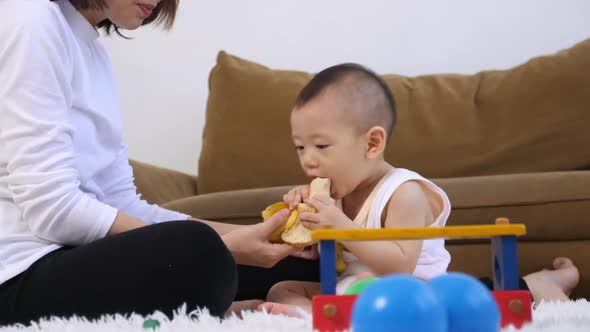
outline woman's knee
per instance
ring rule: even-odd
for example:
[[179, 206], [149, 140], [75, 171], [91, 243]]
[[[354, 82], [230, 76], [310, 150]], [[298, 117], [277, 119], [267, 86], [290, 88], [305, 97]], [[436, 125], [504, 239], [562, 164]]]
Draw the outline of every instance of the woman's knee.
[[163, 243], [159, 246], [160, 256], [166, 260], [166, 267], [173, 277], [170, 281], [183, 287], [174, 287], [182, 290], [189, 306], [208, 303], [207, 308], [215, 315], [220, 315], [227, 309], [233, 300], [237, 291], [237, 267], [232, 255], [227, 248], [218, 234], [208, 225], [195, 221], [173, 221], [161, 226], [159, 237]]
[[175, 221], [165, 222], [157, 225], [157, 230], [155, 235], [158, 239], [157, 243], [164, 248], [158, 248], [165, 250], [171, 249], [176, 253], [182, 252], [199, 254], [203, 252], [214, 253], [226, 252], [227, 249], [221, 238], [214, 229], [203, 223], [195, 221], [181, 220], [183, 221]]
[[216, 231], [209, 226], [203, 223], [195, 221], [172, 221], [160, 224], [157, 232], [158, 242], [153, 249], [158, 256], [163, 258], [168, 261], [171, 265], [180, 268], [184, 267], [187, 271], [182, 271], [182, 273], [192, 274], [205, 272], [212, 275], [229, 277], [229, 281], [234, 282], [237, 277], [237, 271], [236, 264], [233, 257]]

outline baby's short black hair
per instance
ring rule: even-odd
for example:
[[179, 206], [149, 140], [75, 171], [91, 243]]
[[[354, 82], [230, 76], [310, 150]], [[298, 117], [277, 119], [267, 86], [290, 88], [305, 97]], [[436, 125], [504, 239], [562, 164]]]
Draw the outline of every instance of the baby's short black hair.
[[381, 77], [371, 70], [359, 64], [353, 63], [344, 63], [323, 70], [314, 76], [300, 92], [295, 101], [295, 109], [300, 108], [321, 94], [329, 87], [343, 89], [342, 98], [362, 98], [363, 110], [358, 110], [366, 121], [366, 125], [371, 127], [377, 125], [383, 126], [387, 134], [388, 141], [396, 122], [396, 108], [394, 96], [387, 85]]

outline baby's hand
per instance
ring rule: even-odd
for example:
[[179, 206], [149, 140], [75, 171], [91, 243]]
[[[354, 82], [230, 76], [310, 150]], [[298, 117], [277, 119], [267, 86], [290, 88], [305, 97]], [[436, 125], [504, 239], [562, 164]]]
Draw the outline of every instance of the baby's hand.
[[288, 193], [283, 196], [283, 201], [289, 205], [289, 209], [292, 210], [297, 207], [297, 204], [302, 202], [309, 198], [309, 185], [301, 185], [291, 189]]
[[316, 209], [316, 213], [306, 212], [302, 213], [298, 216], [304, 226], [312, 230], [320, 228], [357, 228], [357, 225], [340, 210], [332, 199], [326, 195], [320, 194], [306, 200], [304, 202]]

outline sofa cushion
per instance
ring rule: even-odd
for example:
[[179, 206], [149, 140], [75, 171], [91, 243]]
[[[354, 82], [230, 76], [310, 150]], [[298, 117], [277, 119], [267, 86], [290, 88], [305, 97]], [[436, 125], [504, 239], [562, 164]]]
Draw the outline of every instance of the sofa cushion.
[[[396, 97], [398, 109], [398, 123], [386, 152], [386, 159], [396, 166], [411, 169], [431, 178], [586, 169], [590, 168], [590, 149], [579, 149], [590, 141], [590, 77], [587, 73], [590, 66], [590, 39], [553, 55], [538, 57], [512, 69], [499, 71], [486, 71], [471, 75], [440, 74], [411, 77], [382, 75]], [[206, 193], [239, 189], [286, 185], [305, 181], [291, 145], [289, 122], [289, 113], [298, 92], [313, 75], [305, 72], [276, 70], [220, 52], [209, 79], [209, 95], [199, 168], [199, 193]]]
[[[493, 224], [496, 217], [508, 217], [512, 223], [524, 223], [527, 227], [527, 235], [521, 240], [528, 241], [590, 240], [590, 171], [536, 173], [441, 179], [433, 180], [446, 191], [451, 201], [452, 209], [448, 225], [468, 225]], [[261, 222], [260, 212], [267, 206], [279, 200], [293, 186], [282, 186], [269, 188], [239, 190], [207, 194], [181, 199], [165, 204], [164, 207], [205, 219], [242, 224]], [[450, 241], [463, 243], [466, 241]]]
[[529, 241], [590, 240], [590, 171], [532, 173], [440, 179], [434, 181], [447, 192], [452, 204], [452, 211], [449, 221], [449, 225], [462, 225], [494, 223], [496, 217], [508, 217], [512, 223], [524, 223], [527, 227], [527, 235], [522, 240]]
[[199, 163], [199, 193], [206, 193], [229, 190], [285, 185], [304, 181], [303, 173], [299, 169], [296, 152], [292, 147], [290, 131], [289, 112], [298, 92], [311, 78], [311, 74], [299, 72], [271, 70], [263, 66], [220, 52], [215, 66], [211, 73], [209, 83], [209, 92], [201, 153]]
[[136, 191], [141, 194], [141, 198], [152, 204], [160, 204], [188, 196], [193, 196], [198, 194], [197, 181], [197, 177], [173, 170], [152, 165], [135, 160], [129, 160], [131, 166], [133, 170], [134, 182], [136, 186]]

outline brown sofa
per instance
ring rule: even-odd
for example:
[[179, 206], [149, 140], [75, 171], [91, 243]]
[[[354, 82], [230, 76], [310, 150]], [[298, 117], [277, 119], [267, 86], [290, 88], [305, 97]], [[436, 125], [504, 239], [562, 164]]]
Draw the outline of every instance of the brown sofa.
[[[581, 283], [572, 296], [590, 298], [590, 140], [590, 39], [555, 54], [538, 57], [508, 70], [485, 71], [472, 75], [441, 74], [412, 77], [383, 75], [397, 99], [399, 122], [386, 153], [386, 159], [396, 166], [412, 169], [432, 179], [448, 192], [453, 206], [449, 225], [490, 224], [497, 217], [509, 217], [513, 223], [525, 223], [529, 233], [519, 241], [520, 274], [525, 274], [548, 266], [552, 256], [565, 255], [574, 259], [581, 272]], [[269, 204], [278, 200], [290, 187], [307, 181], [300, 169], [290, 141], [289, 114], [295, 96], [313, 74], [303, 72], [276, 70], [221, 52], [210, 76], [206, 122], [197, 177], [133, 161], [138, 190], [148, 201], [198, 217], [233, 223], [254, 223], [260, 221], [260, 211]], [[489, 275], [491, 270], [489, 239], [475, 241], [453, 240], [447, 243], [453, 258], [450, 269], [464, 271], [479, 276]]]

